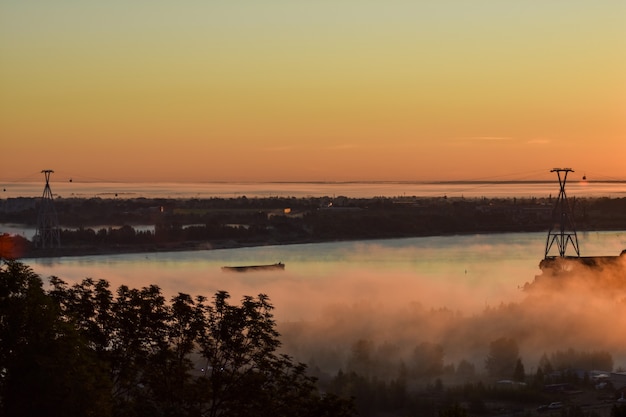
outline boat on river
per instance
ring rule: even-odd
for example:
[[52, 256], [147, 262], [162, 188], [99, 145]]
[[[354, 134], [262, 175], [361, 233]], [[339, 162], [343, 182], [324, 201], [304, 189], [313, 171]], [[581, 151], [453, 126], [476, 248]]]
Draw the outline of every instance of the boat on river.
[[285, 264], [279, 261], [278, 263], [262, 265], [235, 266], [224, 266], [220, 269], [225, 272], [249, 272], [253, 271], [284, 270], [285, 268]]

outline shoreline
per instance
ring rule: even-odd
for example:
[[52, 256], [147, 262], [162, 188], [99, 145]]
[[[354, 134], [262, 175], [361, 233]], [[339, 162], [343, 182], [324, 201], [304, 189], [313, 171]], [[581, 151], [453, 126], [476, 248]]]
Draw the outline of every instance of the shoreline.
[[[481, 234], [548, 232], [553, 224], [555, 199], [466, 199], [440, 198], [420, 199], [416, 197], [360, 199], [344, 197], [304, 198], [239, 198], [234, 199], [152, 200], [107, 200], [91, 199], [55, 200], [57, 218], [53, 220], [60, 235], [44, 243], [47, 249], [37, 249], [34, 241], [20, 235], [0, 232], [0, 258], [42, 258], [228, 249], [280, 245]], [[595, 231], [626, 231], [626, 198], [572, 199], [572, 216], [578, 232]], [[38, 211], [38, 199], [0, 205], [0, 224], [15, 224], [32, 225]], [[61, 241], [60, 248], [51, 248]], [[148, 230], [142, 225], [152, 225]]]
[[[120, 245], [113, 247], [73, 247], [30, 250], [13, 259], [39, 259], [73, 257], [99, 256], [133, 254], [147, 253], [146, 254], [171, 252], [223, 250], [269, 246], [281, 246], [311, 244], [343, 242], [368, 241], [399, 239], [425, 238], [455, 236], [482, 235], [495, 235], [509, 233], [542, 233], [539, 231], [517, 230], [519, 231], [504, 230], [500, 231], [480, 231], [460, 233], [425, 234], [412, 236], [391, 236], [375, 238], [316, 239], [298, 239], [290, 241], [240, 242], [233, 241], [201, 242], [180, 242], [168, 244], [150, 245]], [[596, 232], [607, 232], [626, 233], [626, 229], [612, 229], [610, 230], [580, 230], [579, 233]]]

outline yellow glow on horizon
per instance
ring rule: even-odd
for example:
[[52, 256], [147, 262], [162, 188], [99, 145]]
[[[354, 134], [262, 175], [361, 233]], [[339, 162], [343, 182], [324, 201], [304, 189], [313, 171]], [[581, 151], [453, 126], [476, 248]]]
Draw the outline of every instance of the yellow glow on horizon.
[[369, 1], [334, 4], [294, 4], [275, 0], [258, 4], [246, 1], [239, 6], [185, 1], [176, 6], [158, 2], [125, 4], [117, 1], [90, 5], [63, 1], [36, 9], [17, 3], [3, 6], [0, 28], [0, 90], [0, 136], [6, 149], [19, 157], [6, 161], [0, 174], [37, 170], [52, 163], [70, 170], [91, 168], [80, 160], [92, 159], [91, 170], [105, 170], [112, 157], [119, 161], [119, 167], [108, 175], [130, 179], [148, 176], [187, 179], [252, 179], [357, 180], [476, 178], [495, 173], [543, 169], [561, 161], [620, 178], [626, 177], [621, 155], [626, 154], [626, 49], [625, 2], [609, 1], [591, 6], [583, 1], [523, 4], [515, 1], [463, 3], [452, 0], [426, 4], [397, 0], [392, 6]]

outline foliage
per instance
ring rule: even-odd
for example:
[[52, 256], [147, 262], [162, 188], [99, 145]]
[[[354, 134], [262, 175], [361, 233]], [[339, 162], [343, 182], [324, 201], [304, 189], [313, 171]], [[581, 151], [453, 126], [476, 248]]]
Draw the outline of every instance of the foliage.
[[551, 363], [546, 354], [544, 352], [540, 359], [539, 363], [539, 367], [545, 375], [552, 373], [554, 369]]
[[614, 404], [611, 410], [611, 417], [626, 417], [626, 405], [622, 404], [618, 405]]
[[437, 410], [433, 399], [420, 396], [409, 392], [406, 380], [402, 377], [386, 381], [373, 377], [367, 377], [354, 372], [344, 372], [340, 370], [335, 377], [331, 380], [326, 388], [327, 391], [341, 397], [353, 397], [358, 415], [364, 417], [386, 415], [431, 415]]
[[589, 352], [583, 351], [578, 351], [571, 348], [565, 351], [557, 351], [551, 354], [551, 359], [550, 361], [556, 369], [599, 369], [608, 371], [612, 371], [614, 365], [612, 357], [610, 353], [605, 351], [593, 351]]
[[0, 267], [0, 413], [7, 416], [39, 415], [56, 416], [110, 416], [111, 404], [108, 394], [110, 385], [103, 369], [74, 326], [61, 315], [58, 308], [43, 290], [41, 279], [23, 264], [13, 261], [6, 261]]
[[359, 339], [352, 346], [351, 351], [351, 355], [348, 361], [348, 368], [349, 370], [361, 375], [369, 376], [372, 372], [376, 358], [374, 358], [374, 344], [371, 340]]
[[464, 359], [459, 362], [459, 363], [456, 370], [456, 374], [466, 380], [470, 379], [474, 377], [476, 373], [475, 369], [475, 365]]
[[[550, 395], [542, 389], [554, 364], [559, 368], [577, 363], [612, 363], [611, 356], [603, 352], [579, 352], [571, 350], [542, 356], [533, 384], [516, 388], [482, 384], [472, 363], [462, 360], [457, 366], [445, 365], [442, 345], [424, 342], [415, 345], [409, 356], [401, 359], [396, 344], [386, 343], [377, 347], [374, 342], [364, 339], [355, 341], [347, 361], [347, 371], [328, 378], [322, 387], [310, 375], [306, 366], [278, 353], [281, 341], [273, 316], [274, 308], [266, 295], [246, 296], [234, 304], [226, 291], [220, 291], [209, 298], [179, 293], [167, 301], [157, 285], [136, 289], [123, 286], [112, 290], [106, 280], [87, 279], [72, 285], [52, 276], [47, 287], [27, 266], [15, 261], [3, 261], [0, 265], [0, 416], [32, 415], [67, 416], [277, 416], [336, 416], [423, 415], [484, 415], [490, 411], [490, 401], [524, 404], [547, 403]], [[491, 342], [486, 364], [493, 376], [522, 379], [525, 373], [515, 339], [500, 338]], [[475, 381], [458, 387], [444, 386], [452, 380]], [[581, 411], [568, 407], [568, 415], [578, 415]], [[383, 378], [378, 371], [381, 367], [388, 370]]]
[[296, 363], [288, 356], [275, 353], [280, 344], [272, 313], [273, 307], [266, 295], [244, 297], [240, 305], [231, 305], [227, 291], [217, 292], [210, 302], [203, 296], [194, 297], [180, 293], [167, 302], [158, 287], [154, 285], [138, 289], [122, 286], [113, 294], [107, 281], [87, 279], [71, 286], [55, 276], [50, 279], [50, 290], [45, 292], [41, 279], [22, 263], [5, 260], [0, 271], [0, 415], [123, 416], [250, 416], [348, 416], [353, 414], [352, 402], [331, 394], [321, 394], [304, 364]]
[[525, 381], [525, 369], [523, 364], [521, 358], [518, 358], [516, 362], [514, 371], [513, 376], [514, 381], [523, 382]]
[[519, 358], [519, 349], [516, 341], [513, 339], [502, 337], [491, 342], [490, 345], [489, 354], [486, 360], [485, 366], [490, 376], [510, 378], [514, 375], [516, 363]]
[[439, 345], [427, 342], [424, 342], [415, 347], [412, 357], [412, 369], [415, 376], [422, 377], [431, 378], [442, 374], [444, 365], [444, 354], [443, 347]]

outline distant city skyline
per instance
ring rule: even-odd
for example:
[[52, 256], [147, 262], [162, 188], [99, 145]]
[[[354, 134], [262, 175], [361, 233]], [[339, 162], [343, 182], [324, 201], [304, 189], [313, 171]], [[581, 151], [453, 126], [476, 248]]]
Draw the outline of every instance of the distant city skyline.
[[3, 2], [0, 6], [0, 148], [0, 181], [18, 179], [43, 169], [110, 181], [381, 181], [519, 179], [515, 174], [546, 172], [534, 178], [551, 179], [550, 168], [565, 166], [601, 179], [626, 180], [626, 2], [621, 0], [528, 2], [475, 0], [403, 1], [288, 2], [283, 0], [222, 2], [180, 1], [57, 2]]

